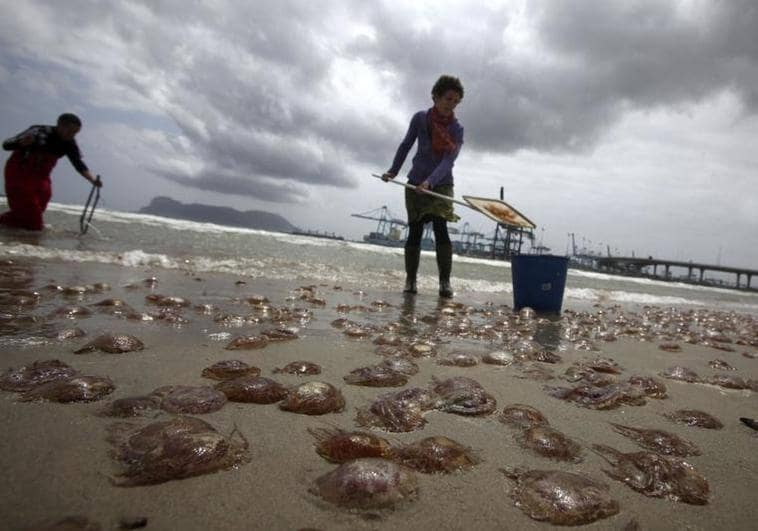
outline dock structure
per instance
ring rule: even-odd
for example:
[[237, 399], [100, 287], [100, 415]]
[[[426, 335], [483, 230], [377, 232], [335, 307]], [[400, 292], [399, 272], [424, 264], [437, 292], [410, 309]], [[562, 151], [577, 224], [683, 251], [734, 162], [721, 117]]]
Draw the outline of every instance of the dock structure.
[[[758, 276], [758, 270], [718, 265], [652, 258], [605, 256], [587, 256], [593, 261], [598, 269], [612, 273], [640, 276], [647, 276], [667, 280], [672, 280], [671, 273], [671, 268], [679, 268], [686, 269], [686, 276], [672, 279], [706, 285], [721, 285], [705, 277], [706, 271], [737, 275], [735, 285], [725, 285], [725, 287], [734, 287], [739, 289], [756, 290], [751, 284], [754, 276]], [[658, 268], [663, 268], [663, 276], [658, 275]], [[643, 271], [652, 267], [652, 273]], [[743, 275], [745, 280], [743, 284]]]
[[377, 229], [364, 237], [364, 242], [386, 246], [399, 247], [403, 246], [407, 235], [408, 223], [404, 220], [390, 212], [387, 206], [385, 205], [380, 208], [362, 213], [355, 213], [351, 214], [352, 217], [376, 221], [378, 222]]

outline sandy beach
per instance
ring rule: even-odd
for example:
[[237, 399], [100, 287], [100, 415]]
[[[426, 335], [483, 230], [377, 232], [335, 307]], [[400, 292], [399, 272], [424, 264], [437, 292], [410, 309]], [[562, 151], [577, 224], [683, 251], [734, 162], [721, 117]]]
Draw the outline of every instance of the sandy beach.
[[[4, 314], [39, 316], [40, 321], [18, 329], [4, 328], [0, 371], [54, 357], [85, 373], [111, 377], [117, 389], [102, 401], [87, 403], [18, 402], [16, 393], [0, 391], [0, 468], [4, 473], [0, 488], [0, 528], [16, 530], [73, 515], [83, 515], [107, 529], [116, 529], [121, 518], [147, 517], [147, 529], [483, 529], [538, 529], [551, 525], [530, 519], [510, 499], [512, 485], [499, 469], [506, 467], [567, 470], [605, 482], [620, 506], [619, 514], [587, 525], [591, 529], [622, 529], [633, 520], [642, 529], [755, 529], [758, 516], [755, 495], [758, 484], [758, 434], [739, 422], [739, 417], [758, 417], [755, 391], [731, 390], [712, 385], [664, 380], [669, 397], [605, 411], [587, 409], [546, 395], [543, 385], [569, 386], [560, 376], [574, 361], [598, 355], [614, 359], [623, 369], [621, 376], [654, 376], [673, 364], [688, 367], [705, 377], [717, 373], [707, 365], [710, 360], [725, 359], [743, 379], [758, 378], [758, 360], [741, 354], [758, 355], [758, 347], [734, 344], [734, 353], [677, 340], [683, 351], [674, 353], [657, 348], [663, 340], [643, 341], [623, 336], [612, 342], [595, 340], [598, 352], [577, 351], [564, 337], [563, 320], [548, 325], [548, 335], [562, 362], [546, 366], [557, 378], [547, 382], [518, 378], [518, 367], [481, 364], [465, 368], [438, 365], [436, 359], [455, 349], [480, 353], [499, 349], [503, 342], [438, 335], [438, 357], [415, 359], [421, 369], [409, 379], [407, 386], [428, 387], [434, 377], [466, 376], [476, 380], [497, 399], [497, 410], [489, 416], [470, 417], [430, 411], [424, 429], [406, 433], [373, 431], [401, 444], [433, 435], [444, 435], [474, 449], [483, 460], [471, 470], [449, 474], [418, 474], [419, 498], [390, 509], [359, 511], [333, 506], [308, 491], [317, 477], [336, 468], [316, 454], [309, 428], [334, 427], [356, 430], [355, 412], [380, 394], [396, 389], [347, 385], [342, 378], [353, 369], [381, 362], [371, 337], [351, 339], [329, 323], [340, 317], [380, 326], [415, 315], [417, 331], [428, 333], [431, 326], [420, 319], [439, 311], [436, 293], [420, 293], [411, 306], [399, 292], [359, 292], [360, 285], [316, 285], [316, 294], [326, 302], [323, 306], [301, 301], [293, 290], [311, 282], [293, 283], [220, 274], [192, 275], [173, 270], [65, 263], [28, 259], [3, 266], [4, 289], [38, 290], [43, 296], [34, 307], [3, 307]], [[316, 417], [290, 413], [271, 405], [228, 403], [218, 411], [200, 416], [225, 435], [236, 427], [250, 443], [251, 460], [237, 468], [150, 486], [118, 487], [110, 481], [119, 468], [109, 455], [106, 430], [115, 420], [96, 415], [110, 400], [147, 393], [162, 385], [214, 385], [200, 375], [203, 368], [224, 359], [238, 359], [261, 368], [261, 374], [289, 385], [319, 379], [340, 388], [347, 403], [345, 411]], [[603, 443], [626, 453], [639, 450], [637, 444], [613, 431], [609, 422], [666, 430], [696, 444], [703, 454], [686, 458], [710, 484], [709, 504], [700, 506], [645, 496], [603, 474], [607, 463], [588, 447]], [[260, 350], [227, 351], [223, 348], [233, 336], [252, 334], [271, 323], [228, 328], [189, 307], [182, 312], [189, 322], [179, 325], [161, 321], [133, 321], [99, 312], [90, 305], [106, 298], [122, 298], [139, 311], [153, 310], [144, 299], [150, 292], [187, 298], [195, 304], [213, 304], [232, 314], [250, 312], [240, 300], [258, 293], [269, 298], [271, 306], [309, 308], [314, 318], [299, 326], [298, 340], [273, 343]], [[504, 406], [515, 403], [528, 404], [540, 410], [554, 427], [583, 445], [582, 462], [566, 463], [534, 455], [516, 443], [517, 431], [497, 420]], [[93, 337], [106, 331], [132, 334], [144, 341], [145, 350], [122, 354], [72, 352]], [[712, 430], [676, 424], [662, 416], [677, 409], [696, 409], [710, 413], [724, 424], [723, 430]], [[109, 284], [111, 290], [69, 298], [42, 290], [45, 285], [76, 286], [101, 282]], [[272, 374], [273, 369], [295, 360], [309, 360], [323, 367], [319, 376]], [[465, 295], [454, 300], [477, 309], [507, 312], [512, 301]], [[45, 339], [37, 327], [59, 329], [76, 326], [86, 331], [88, 336], [67, 340]], [[67, 303], [93, 308], [92, 316], [76, 319], [45, 317]], [[636, 313], [643, 308], [613, 308], [587, 303], [584, 307], [566, 306], [570, 312]], [[338, 313], [337, 304], [370, 306], [379, 299], [390, 304], [381, 311]], [[124, 286], [155, 276], [159, 281], [151, 288], [128, 289]], [[166, 412], [132, 420], [138, 425], [171, 417]]]

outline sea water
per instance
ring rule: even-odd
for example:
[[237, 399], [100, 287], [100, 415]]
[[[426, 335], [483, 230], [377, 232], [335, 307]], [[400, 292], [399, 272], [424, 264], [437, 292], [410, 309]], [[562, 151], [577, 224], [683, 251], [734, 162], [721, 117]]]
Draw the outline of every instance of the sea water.
[[[268, 279], [293, 283], [293, 287], [305, 283], [328, 283], [379, 291], [399, 291], [404, 279], [402, 248], [390, 248], [358, 242], [335, 240], [240, 228], [103, 209], [96, 211], [91, 229], [84, 235], [79, 234], [80, 206], [51, 203], [45, 215], [46, 229], [40, 233], [16, 230], [0, 230], [0, 258], [23, 258], [66, 263], [99, 263], [134, 268], [154, 268], [183, 271], [195, 274], [225, 273], [253, 279]], [[758, 294], [721, 288], [612, 275], [569, 269], [564, 297], [564, 308], [584, 308], [595, 303], [629, 306], [651, 305], [700, 307], [758, 315]], [[509, 262], [466, 257], [455, 255], [452, 281], [456, 294], [468, 300], [512, 304], [511, 268]], [[420, 296], [437, 294], [436, 264], [433, 252], [423, 252], [419, 276]]]

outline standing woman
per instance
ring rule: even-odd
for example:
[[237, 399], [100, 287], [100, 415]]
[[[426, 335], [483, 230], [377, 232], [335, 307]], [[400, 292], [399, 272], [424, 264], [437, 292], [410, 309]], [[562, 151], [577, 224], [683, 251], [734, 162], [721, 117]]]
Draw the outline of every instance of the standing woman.
[[418, 112], [412, 117], [408, 131], [398, 148], [391, 167], [382, 177], [385, 182], [396, 177], [415, 141], [419, 140], [407, 181], [418, 187], [418, 191], [405, 189], [405, 202], [408, 215], [409, 232], [405, 247], [406, 282], [404, 292], [415, 294], [417, 273], [424, 225], [429, 222], [433, 223], [436, 247], [436, 256], [439, 274], [439, 295], [448, 299], [453, 296], [450, 280], [452, 265], [452, 247], [447, 228], [447, 221], [455, 222], [461, 219], [454, 213], [452, 202], [425, 194], [425, 189], [453, 198], [453, 178], [452, 169], [463, 142], [463, 128], [454, 116], [454, 109], [463, 98], [464, 90], [459, 78], [443, 75], [437, 80], [432, 89], [433, 107]]

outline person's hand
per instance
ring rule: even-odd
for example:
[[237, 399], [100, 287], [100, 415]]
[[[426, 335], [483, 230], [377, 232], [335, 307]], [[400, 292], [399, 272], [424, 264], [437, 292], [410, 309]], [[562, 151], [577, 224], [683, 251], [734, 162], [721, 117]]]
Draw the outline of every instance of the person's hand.
[[397, 176], [396, 175], [395, 173], [387, 172], [383, 174], [381, 178], [384, 182], [388, 182], [388, 181], [393, 179]]
[[91, 181], [93, 185], [99, 188], [101, 188], [103, 184], [101, 180], [100, 175], [97, 175], [95, 179], [92, 181]]
[[19, 145], [23, 146], [24, 147], [28, 146], [32, 144], [34, 140], [34, 136], [30, 134], [22, 137], [19, 141]]
[[424, 193], [431, 190], [431, 185], [428, 180], [425, 180], [417, 186], [417, 193]]

